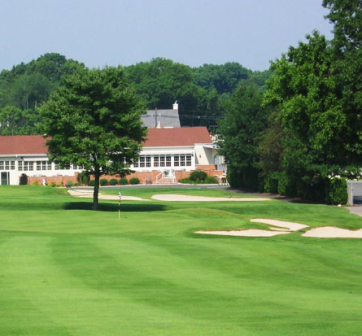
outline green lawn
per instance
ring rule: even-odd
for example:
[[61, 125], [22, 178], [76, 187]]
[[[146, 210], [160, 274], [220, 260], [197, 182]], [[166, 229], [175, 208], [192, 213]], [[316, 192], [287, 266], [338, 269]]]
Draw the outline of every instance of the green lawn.
[[[111, 336], [158, 335], [192, 336], [235, 335], [272, 336], [291, 335], [322, 336], [361, 335], [362, 326], [362, 241], [358, 239], [315, 239], [301, 237], [299, 233], [271, 238], [252, 238], [203, 236], [194, 234], [194, 230], [207, 229], [258, 227], [262, 224], [250, 223], [248, 219], [260, 217], [294, 221], [313, 226], [332, 225], [349, 228], [362, 228], [362, 218], [349, 214], [346, 209], [321, 205], [295, 204], [275, 200], [264, 202], [212, 202], [208, 203], [145, 201], [123, 201], [119, 220], [118, 201], [101, 201], [100, 212], [91, 211], [91, 200], [74, 198], [66, 194], [65, 190], [39, 187], [0, 187], [0, 336], [22, 335], [27, 336]], [[181, 192], [209, 196], [225, 196], [228, 192], [207, 189]], [[123, 189], [123, 194], [149, 198], [151, 190], [142, 189]], [[166, 193], [156, 189], [151, 192]]]

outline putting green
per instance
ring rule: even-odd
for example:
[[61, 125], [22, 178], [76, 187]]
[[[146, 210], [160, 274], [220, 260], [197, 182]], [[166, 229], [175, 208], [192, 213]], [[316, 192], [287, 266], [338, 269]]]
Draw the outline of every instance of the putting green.
[[[190, 202], [167, 202], [152, 200], [142, 202], [122, 201], [120, 219], [118, 219], [118, 201], [102, 200], [98, 212], [91, 211], [91, 200], [71, 197], [63, 190], [39, 187], [0, 187], [0, 336], [59, 336], [170, 335], [185, 336], [233, 335], [260, 336], [301, 335], [316, 336], [359, 335], [362, 328], [362, 245], [359, 240], [301, 238], [301, 232], [266, 239], [194, 235], [196, 230], [214, 230], [238, 228], [265, 229], [267, 224], [249, 222], [253, 218], [270, 218], [305, 224], [312, 227], [344, 225], [347, 229], [362, 229], [362, 218], [349, 214], [346, 209], [321, 205], [294, 204], [273, 200], [266, 202], [206, 202], [201, 205]], [[202, 195], [213, 197], [227, 196], [225, 192], [203, 190]], [[141, 190], [130, 195], [146, 198], [148, 191]]]

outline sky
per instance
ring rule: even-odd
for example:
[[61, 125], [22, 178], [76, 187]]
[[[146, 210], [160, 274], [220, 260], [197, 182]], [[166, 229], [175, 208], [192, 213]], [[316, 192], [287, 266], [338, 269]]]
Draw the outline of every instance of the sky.
[[22, 62], [27, 63], [46, 53], [55, 52], [84, 63], [88, 67], [98, 67], [136, 64], [149, 61], [153, 58], [162, 57], [194, 67], [206, 64], [223, 64], [227, 62], [236, 62], [252, 70], [268, 70], [271, 60], [276, 60], [292, 46], [296, 45], [315, 29], [331, 39], [333, 26], [324, 17], [329, 12], [321, 6], [322, 0], [122, 0], [0, 0], [0, 9], [2, 16], [0, 23], [0, 70], [9, 68]]

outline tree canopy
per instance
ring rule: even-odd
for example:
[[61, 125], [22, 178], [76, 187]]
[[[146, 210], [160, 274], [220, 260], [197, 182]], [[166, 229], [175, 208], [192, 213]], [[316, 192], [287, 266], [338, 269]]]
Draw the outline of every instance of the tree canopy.
[[141, 114], [145, 112], [146, 108], [125, 78], [124, 69], [120, 67], [116, 68], [109, 67], [102, 70], [98, 69], [91, 70], [84, 68], [80, 68], [72, 75], [63, 77], [63, 83], [39, 109], [42, 117], [42, 129], [47, 138], [47, 143], [49, 150], [49, 159], [59, 164], [63, 167], [73, 164], [83, 167], [85, 171], [94, 176], [95, 182], [93, 205], [94, 210], [98, 209], [98, 199], [99, 179], [102, 174], [118, 174], [123, 175], [129, 171], [129, 166], [133, 159], [137, 158], [139, 152], [146, 133], [140, 118]]

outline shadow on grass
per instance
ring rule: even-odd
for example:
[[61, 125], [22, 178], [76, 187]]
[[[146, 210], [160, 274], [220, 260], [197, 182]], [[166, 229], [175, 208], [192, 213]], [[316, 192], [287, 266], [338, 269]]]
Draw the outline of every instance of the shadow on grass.
[[[121, 212], [149, 212], [162, 211], [166, 210], [166, 206], [159, 204], [122, 204], [120, 208]], [[62, 207], [66, 210], [92, 210], [92, 203], [88, 202], [72, 202], [70, 203], [65, 203]], [[98, 211], [115, 212], [119, 211], [119, 205], [110, 203], [103, 203], [98, 205]]]

